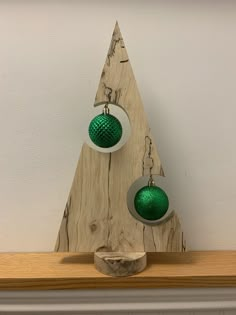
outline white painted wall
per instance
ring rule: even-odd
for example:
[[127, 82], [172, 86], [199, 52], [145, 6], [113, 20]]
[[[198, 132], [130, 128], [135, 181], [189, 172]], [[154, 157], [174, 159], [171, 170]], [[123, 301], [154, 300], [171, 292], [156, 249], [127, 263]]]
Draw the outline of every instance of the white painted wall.
[[0, 1], [0, 212], [0, 251], [48, 251], [53, 249], [68, 193], [70, 188], [87, 124], [87, 109], [92, 106], [115, 21], [119, 22], [153, 133], [156, 139], [166, 175], [166, 188], [181, 218], [190, 249], [236, 249], [236, 141], [235, 137], [236, 129], [235, 119], [236, 113], [236, 3], [232, 1], [150, 1], [110, 1], [106, 0], [92, 1], [6, 1]]

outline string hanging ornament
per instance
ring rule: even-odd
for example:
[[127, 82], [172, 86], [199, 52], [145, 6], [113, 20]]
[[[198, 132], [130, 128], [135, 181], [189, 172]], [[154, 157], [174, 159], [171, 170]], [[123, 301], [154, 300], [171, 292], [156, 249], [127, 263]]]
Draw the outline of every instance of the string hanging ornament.
[[[147, 158], [150, 165], [149, 168], [149, 179], [147, 185], [138, 190], [134, 198], [134, 203], [135, 209], [139, 215], [141, 217], [146, 220], [153, 221], [161, 219], [166, 213], [169, 207], [169, 200], [167, 195], [165, 191], [156, 185], [153, 177], [152, 170], [154, 165], [154, 161], [152, 155], [152, 141], [150, 137], [146, 136], [145, 139], [145, 144], [146, 146], [148, 141], [148, 154]], [[145, 161], [143, 159], [143, 170]]]

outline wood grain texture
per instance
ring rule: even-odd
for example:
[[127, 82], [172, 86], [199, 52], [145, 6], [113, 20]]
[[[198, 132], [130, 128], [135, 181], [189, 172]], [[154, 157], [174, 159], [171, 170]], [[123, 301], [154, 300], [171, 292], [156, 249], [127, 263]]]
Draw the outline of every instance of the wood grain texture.
[[74, 179], [64, 213], [56, 244], [55, 251], [61, 251], [94, 252], [98, 251], [131, 252], [182, 251], [182, 233], [179, 220], [175, 212], [169, 221], [157, 226], [148, 226], [134, 219], [128, 211], [126, 199], [129, 188], [136, 179], [149, 173], [149, 168], [142, 162], [147, 156], [146, 135], [152, 140], [152, 156], [154, 160], [153, 174], [164, 175], [157, 149], [149, 128], [143, 106], [124, 43], [118, 24], [116, 24], [108, 53], [101, 77], [95, 101], [95, 106], [106, 101], [120, 105], [126, 112], [130, 119], [132, 133], [126, 144], [120, 150], [110, 153], [100, 153], [90, 148], [87, 144], [83, 145]]
[[134, 253], [130, 252], [126, 253], [108, 252], [94, 252], [94, 263], [97, 270], [103, 274], [115, 277], [121, 277], [134, 275], [142, 271], [146, 268], [147, 262], [147, 257], [146, 253], [139, 252]]
[[130, 277], [122, 278], [113, 278], [102, 274], [97, 271], [94, 266], [92, 253], [87, 254], [69, 253], [47, 253], [43, 254], [39, 253], [21, 254], [0, 254], [0, 289], [5, 290], [36, 290], [65, 289], [100, 288], [177, 288], [200, 287], [236, 287], [236, 251], [228, 252], [219, 251], [215, 252], [196, 252], [174, 253], [148, 253], [148, 267], [141, 273]]

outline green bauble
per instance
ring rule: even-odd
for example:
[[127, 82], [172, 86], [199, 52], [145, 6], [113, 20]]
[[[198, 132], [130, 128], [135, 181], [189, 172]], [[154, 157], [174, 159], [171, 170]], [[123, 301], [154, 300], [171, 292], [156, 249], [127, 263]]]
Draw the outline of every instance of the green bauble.
[[157, 220], [163, 217], [167, 211], [169, 206], [169, 202], [168, 197], [164, 191], [159, 187], [155, 186], [145, 186], [138, 191], [135, 196], [134, 202], [135, 208], [137, 212], [143, 219], [150, 220]]
[[99, 147], [106, 148], [107, 148], [111, 147], [115, 145], [120, 141], [122, 134], [122, 126], [119, 120], [114, 116], [110, 114], [106, 114], [102, 113], [103, 114], [98, 115], [90, 122], [89, 129], [89, 136], [92, 142]]

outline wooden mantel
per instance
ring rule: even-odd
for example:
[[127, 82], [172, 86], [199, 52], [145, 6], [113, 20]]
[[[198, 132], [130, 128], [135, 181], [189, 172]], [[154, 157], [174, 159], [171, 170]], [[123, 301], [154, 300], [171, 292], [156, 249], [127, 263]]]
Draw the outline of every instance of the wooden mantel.
[[70, 289], [123, 288], [173, 288], [226, 287], [236, 287], [236, 251], [207, 251], [205, 252], [165, 253], [154, 253], [148, 255], [148, 266], [145, 271], [135, 276], [124, 278], [113, 278], [101, 274], [93, 267], [93, 254], [63, 253], [4, 253], [0, 254], [0, 290], [47, 290]]

